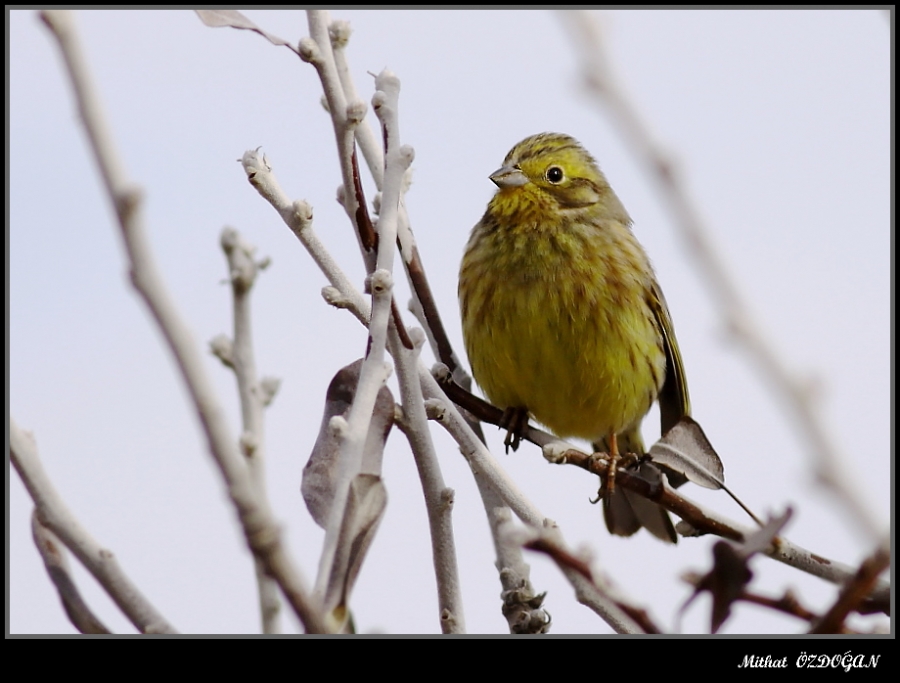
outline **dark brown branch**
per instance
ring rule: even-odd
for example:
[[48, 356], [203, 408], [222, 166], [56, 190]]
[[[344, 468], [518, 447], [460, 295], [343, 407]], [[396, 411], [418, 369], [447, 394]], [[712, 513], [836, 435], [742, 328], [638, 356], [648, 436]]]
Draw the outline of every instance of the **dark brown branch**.
[[[471, 393], [454, 382], [447, 372], [436, 377], [446, 395], [458, 406], [476, 420], [497, 426], [501, 424], [504, 411]], [[521, 438], [541, 447], [557, 440], [553, 435], [533, 427], [529, 423], [522, 431]]]
[[[354, 145], [351, 156], [356, 209], [353, 219], [367, 271], [370, 275], [375, 269], [378, 245], [378, 235], [373, 225], [367, 209], [366, 200], [362, 186], [359, 169], [357, 151]], [[391, 307], [391, 316], [401, 342], [405, 348], [411, 350], [414, 346], [403, 323], [396, 300], [392, 298]]]
[[[740, 542], [745, 540], [744, 532], [707, 515], [702, 509], [673, 490], [664, 486], [656, 485], [624, 468], [616, 468], [615, 486], [624, 488], [651, 500], [677, 515], [701, 534], [711, 534], [724, 538]], [[570, 450], [563, 453], [564, 463], [572, 464], [604, 478], [608, 471], [608, 463], [604, 454], [586, 454], [576, 450]]]
[[[724, 520], [710, 516], [701, 508], [672, 489], [652, 484], [624, 468], [618, 468], [615, 484], [650, 499], [678, 516], [696, 530], [697, 534], [711, 534], [739, 542], [746, 541], [744, 530]], [[782, 563], [834, 583], [843, 583], [852, 573], [852, 569], [799, 547], [777, 536], [763, 553]], [[476, 419], [494, 425], [499, 424], [503, 411], [462, 388], [450, 379], [449, 372], [437, 372], [436, 376], [448, 398]], [[890, 616], [890, 584], [875, 577], [864, 600], [855, 606], [861, 613], [881, 612]], [[591, 455], [572, 449], [562, 454], [558, 464], [573, 464], [600, 476], [606, 476], [608, 466], [601, 454]], [[522, 433], [522, 438], [541, 447], [559, 440], [554, 436], [528, 425]]]
[[[690, 524], [699, 532], [712, 534], [737, 541], [742, 541], [744, 537], [742, 532], [706, 515], [701, 509], [672, 490], [664, 487], [655, 485], [623, 468], [617, 468], [615, 484], [650, 499], [677, 515]], [[447, 375], [438, 378], [448, 398], [481, 421], [498, 426], [503, 415], [503, 411], [480, 398], [466, 391], [453, 382]], [[564, 453], [565, 461], [602, 477], [607, 474], [608, 464], [604, 458], [597, 455], [589, 455], [573, 449]], [[523, 431], [522, 438], [541, 447], [556, 440], [556, 437], [528, 425]]]
[[[589, 565], [579, 558], [552, 542], [544, 538], [538, 538], [523, 545], [523, 547], [546, 554], [561, 568], [573, 570], [592, 583], [597, 590], [606, 594], [595, 582]], [[621, 601], [607, 595], [609, 599], [639, 625], [645, 633], [658, 634], [662, 632], [645, 610]]]
[[391, 313], [392, 319], [402, 345], [408, 350], [412, 350], [414, 345], [402, 320], [396, 301], [396, 299], [392, 298], [391, 305]]
[[[844, 628], [843, 622], [851, 611], [859, 611], [860, 607], [871, 594], [880, 574], [890, 566], [890, 555], [883, 547], [879, 546], [874, 553], [863, 561], [855, 575], [843, 588], [836, 602], [811, 629], [810, 633], [842, 633]], [[888, 605], [888, 615], [890, 610]]]
[[374, 269], [378, 246], [378, 237], [368, 213], [365, 195], [362, 186], [358, 162], [356, 147], [354, 146], [351, 154], [352, 174], [354, 186], [354, 193], [357, 206], [353, 217], [359, 240], [366, 262], [367, 270], [371, 273]]
[[738, 598], [740, 601], [758, 605], [764, 607], [789, 615], [808, 622], [812, 622], [819, 617], [818, 615], [802, 606], [797, 598], [791, 591], [787, 591], [781, 598], [772, 598], [744, 591]]
[[404, 258], [404, 264], [411, 284], [421, 306], [424, 317], [437, 348], [438, 359], [448, 367], [453, 374], [460, 368], [448, 336], [442, 322], [429, 284], [425, 273], [424, 266], [417, 248], [413, 246], [409, 262]]

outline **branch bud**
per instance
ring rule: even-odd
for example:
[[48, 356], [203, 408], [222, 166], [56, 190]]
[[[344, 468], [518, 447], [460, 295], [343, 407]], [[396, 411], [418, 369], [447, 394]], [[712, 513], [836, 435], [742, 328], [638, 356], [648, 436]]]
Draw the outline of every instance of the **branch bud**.
[[306, 37], [300, 40], [299, 45], [298, 54], [302, 60], [315, 66], [321, 64], [322, 60], [321, 52], [315, 40], [310, 37]]

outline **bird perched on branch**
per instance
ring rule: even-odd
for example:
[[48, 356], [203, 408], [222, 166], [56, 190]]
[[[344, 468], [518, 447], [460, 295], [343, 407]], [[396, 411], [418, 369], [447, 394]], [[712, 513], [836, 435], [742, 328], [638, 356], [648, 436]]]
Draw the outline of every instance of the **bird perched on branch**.
[[[588, 439], [596, 449], [609, 453], [613, 463], [624, 453], [645, 454], [639, 426], [656, 399], [660, 404], [663, 434], [690, 412], [685, 374], [667, 306], [646, 253], [632, 233], [630, 217], [590, 154], [575, 139], [563, 134], [545, 133], [529, 137], [514, 146], [490, 178], [499, 188], [471, 233], [460, 268], [459, 293], [465, 344], [474, 377], [492, 403], [506, 410], [507, 446], [518, 447], [518, 431], [531, 415], [558, 436]], [[607, 527], [613, 534], [629, 536], [645, 525], [655, 536], [673, 543], [677, 538], [667, 513], [649, 500], [606, 483], [602, 490]], [[637, 472], [658, 478], [658, 469], [634, 463]]]

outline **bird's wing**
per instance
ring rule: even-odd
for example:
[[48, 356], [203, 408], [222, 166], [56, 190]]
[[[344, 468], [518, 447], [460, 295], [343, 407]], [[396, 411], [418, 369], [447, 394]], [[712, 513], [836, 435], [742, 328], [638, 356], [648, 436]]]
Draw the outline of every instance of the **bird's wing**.
[[690, 402], [685, 373], [673, 326], [666, 302], [658, 283], [654, 280], [648, 295], [648, 302], [662, 336], [666, 357], [666, 373], [664, 382], [658, 396], [661, 418], [661, 434], [665, 435], [682, 417], [690, 415]]

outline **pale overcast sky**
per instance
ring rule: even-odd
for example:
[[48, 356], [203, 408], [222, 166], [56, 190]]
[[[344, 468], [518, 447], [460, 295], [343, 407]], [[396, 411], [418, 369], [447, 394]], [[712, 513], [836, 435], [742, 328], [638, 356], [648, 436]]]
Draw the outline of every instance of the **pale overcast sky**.
[[[814, 381], [823, 418], [865, 500], [888, 527], [891, 471], [891, 181], [890, 24], [884, 11], [652, 11], [600, 13], [613, 58], [625, 85], [659, 137], [680, 163], [721, 255], [774, 347], [793, 371]], [[10, 415], [35, 435], [47, 471], [82, 524], [109, 549], [159, 610], [184, 633], [255, 633], [259, 628], [252, 564], [173, 363], [128, 281], [119, 238], [83, 136], [55, 45], [33, 11], [12, 11], [9, 29], [9, 349]], [[282, 389], [267, 413], [268, 479], [273, 505], [297, 562], [312, 582], [323, 534], [312, 522], [299, 495], [300, 474], [318, 429], [325, 390], [335, 370], [364, 354], [367, 333], [347, 312], [327, 307], [319, 293], [326, 280], [278, 216], [248, 184], [237, 160], [245, 150], [262, 146], [288, 194], [314, 205], [317, 232], [360, 288], [364, 272], [349, 224], [333, 198], [340, 180], [330, 122], [319, 104], [321, 90], [313, 68], [254, 34], [207, 27], [186, 11], [93, 11], [76, 13], [88, 58], [126, 169], [145, 194], [148, 232], [166, 282], [201, 345], [232, 326], [225, 263], [217, 242], [223, 225], [232, 225], [273, 261], [253, 293], [259, 371], [282, 378]], [[556, 15], [547, 11], [353, 11], [333, 11], [354, 28], [348, 52], [357, 90], [369, 102], [375, 73], [388, 66], [401, 79], [401, 136], [416, 152], [408, 209], [435, 295], [456, 349], [463, 355], [456, 297], [457, 268], [467, 236], [495, 188], [488, 178], [514, 143], [541, 130], [571, 133], [593, 153], [631, 215], [666, 293], [686, 366], [694, 412], [724, 461], [728, 485], [760, 514], [795, 506], [787, 537], [825, 557], [854, 564], [871, 548], [837, 503], [812, 482], [809, 453], [785, 405], [730, 337], [654, 186], [610, 120], [579, 89], [574, 52]], [[500, 434], [488, 427], [492, 451], [541, 512], [557, 521], [572, 546], [589, 548], [605, 572], [668, 630], [689, 591], [678, 575], [708, 569], [713, 538], [688, 539], [670, 548], [643, 532], [630, 539], [610, 538], [592, 498], [597, 481], [582, 471], [547, 464], [533, 445], [503, 456]], [[404, 437], [394, 432], [384, 460], [389, 506], [351, 602], [361, 632], [439, 633], [439, 625], [421, 487]], [[433, 429], [446, 483], [457, 491], [454, 519], [468, 632], [505, 633], [491, 543], [471, 475], [452, 440]], [[9, 628], [12, 633], [73, 633], [30, 539], [30, 501], [15, 471], [9, 469]], [[547, 559], [529, 553], [534, 586], [546, 592], [554, 633], [609, 633], [609, 627], [575, 600], [571, 589]], [[777, 598], [790, 586], [811, 610], [829, 605], [837, 588], [761, 557], [756, 559], [754, 590]], [[724, 632], [802, 633], [803, 623], [742, 604]], [[294, 42], [308, 33], [303, 12], [255, 11], [247, 14], [264, 28]], [[78, 582], [101, 617], [117, 633], [135, 630], [80, 568]], [[238, 434], [239, 415], [233, 377], [210, 356], [207, 364]], [[687, 486], [683, 492], [742, 523], [750, 523], [725, 495]], [[700, 599], [681, 620], [683, 632], [706, 632], [709, 602]], [[644, 424], [649, 442], [659, 435], [655, 417]]]

